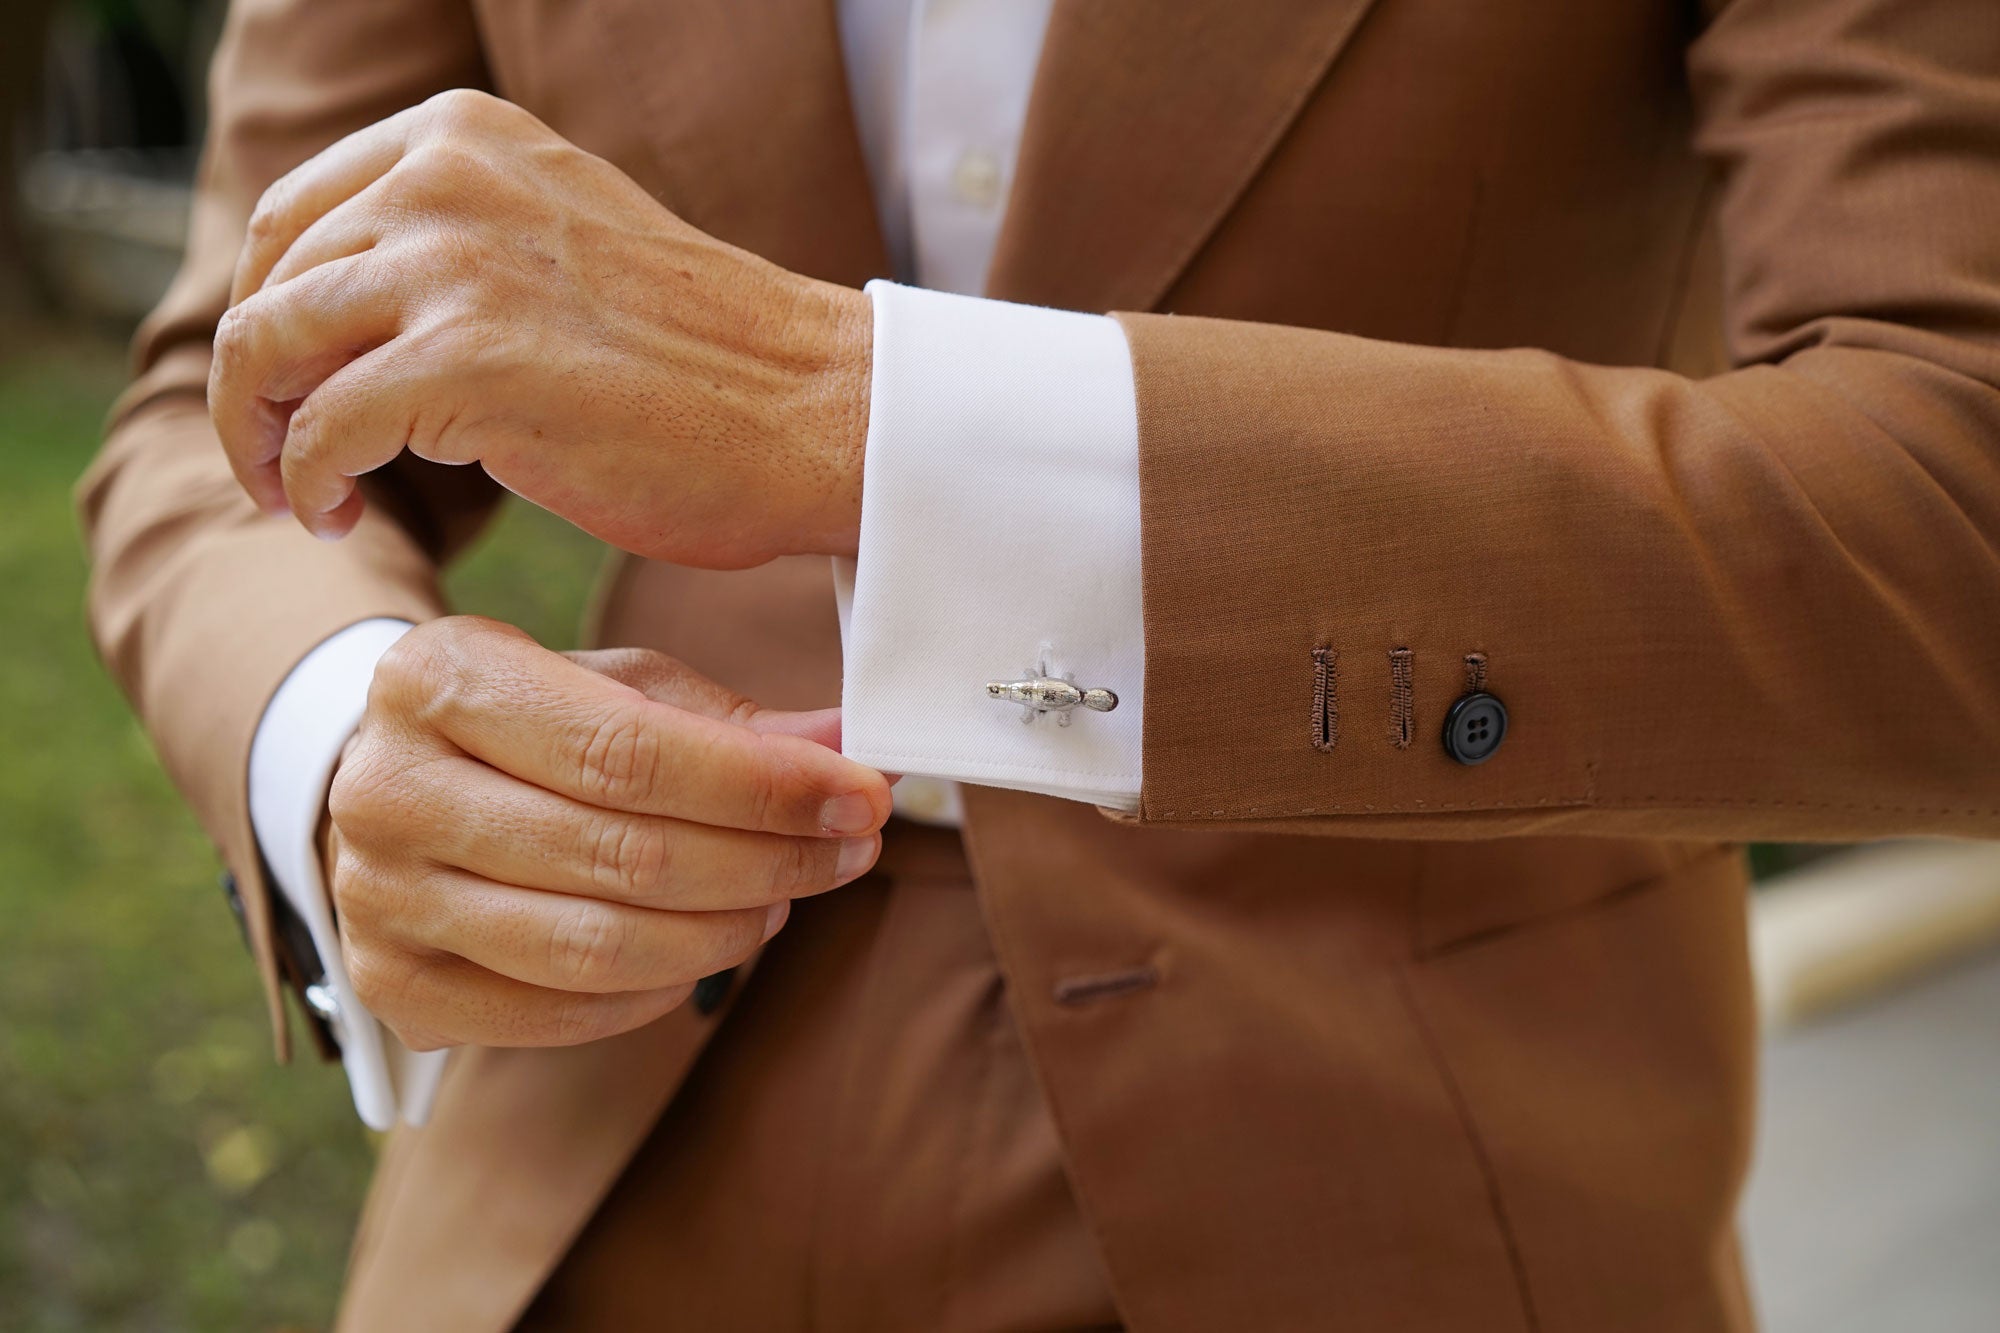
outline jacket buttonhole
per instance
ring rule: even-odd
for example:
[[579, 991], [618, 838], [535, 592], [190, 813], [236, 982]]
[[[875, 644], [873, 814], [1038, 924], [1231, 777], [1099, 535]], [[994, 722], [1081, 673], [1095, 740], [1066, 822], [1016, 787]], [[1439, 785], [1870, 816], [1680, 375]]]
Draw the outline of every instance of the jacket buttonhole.
[[1147, 965], [1115, 972], [1070, 977], [1056, 982], [1052, 989], [1052, 996], [1056, 1003], [1067, 1006], [1079, 1006], [1100, 999], [1150, 988], [1158, 983], [1160, 976], [1157, 966]]

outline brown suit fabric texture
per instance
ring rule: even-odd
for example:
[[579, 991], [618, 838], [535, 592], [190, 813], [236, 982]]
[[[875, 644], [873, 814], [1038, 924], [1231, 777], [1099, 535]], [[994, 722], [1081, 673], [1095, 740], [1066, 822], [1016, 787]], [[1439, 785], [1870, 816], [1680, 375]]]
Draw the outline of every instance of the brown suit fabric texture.
[[1101, 1262], [1065, 1177], [1056, 1131], [1025, 1054], [956, 832], [897, 824], [876, 870], [846, 891], [799, 901], [799, 931], [785, 930], [760, 957], [756, 977], [524, 1319], [521, 1330], [630, 1330], [660, 1326], [746, 1333], [794, 1328], [963, 1330], [1094, 1329], [1122, 1326]]
[[[1752, 1127], [1753, 1028], [1736, 839], [2000, 834], [2000, 31], [2000, 8], [1975, 0], [1562, 0], [1510, 7], [1443, 0], [1057, 0], [989, 294], [1122, 315], [1138, 378], [1147, 632], [1145, 788], [1136, 820], [1013, 792], [969, 791], [965, 843], [1008, 1001], [1123, 1318], [1136, 1328], [1734, 1329], [1750, 1324], [1732, 1227]], [[230, 478], [202, 405], [213, 331], [250, 210], [267, 182], [341, 135], [452, 85], [488, 86], [627, 171], [691, 223], [800, 271], [855, 285], [886, 269], [826, 0], [520, 5], [491, 0], [245, 0], [235, 5], [214, 75], [213, 118], [187, 267], [138, 340], [139, 376], [81, 493], [95, 561], [93, 628], [173, 773], [236, 874], [275, 1018], [283, 973], [245, 807], [245, 756], [265, 699], [311, 646], [358, 618], [440, 614], [436, 574], [496, 503], [483, 476], [405, 461], [370, 480], [371, 516], [338, 547], [257, 514]], [[353, 1327], [507, 1328], [589, 1222], [721, 1017], [684, 1010], [625, 1038], [567, 1051], [467, 1050], [454, 1059], [431, 1127], [394, 1138], [358, 1242], [346, 1317]], [[804, 559], [728, 576], [621, 562], [605, 587], [600, 638], [660, 647], [775, 705], [833, 702], [839, 678], [825, 563]], [[1514, 719], [1501, 753], [1475, 769], [1450, 762], [1436, 737], [1474, 654]]]

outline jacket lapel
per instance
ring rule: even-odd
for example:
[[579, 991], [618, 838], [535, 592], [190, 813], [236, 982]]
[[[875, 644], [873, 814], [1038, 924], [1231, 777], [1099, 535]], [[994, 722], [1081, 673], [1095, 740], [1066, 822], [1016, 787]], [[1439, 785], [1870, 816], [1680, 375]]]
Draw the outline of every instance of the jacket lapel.
[[688, 223], [799, 273], [855, 286], [889, 271], [853, 113], [831, 0], [677, 0], [672, 4], [633, 0], [602, 0], [599, 27], [614, 68], [622, 69], [635, 101], [630, 113], [651, 146], [664, 200]]
[[1091, 311], [1151, 309], [1157, 304], [1255, 175], [1367, 12], [1374, 0], [1179, 0], [1057, 0], [1034, 87], [1009, 204], [987, 288], [994, 297]]
[[[1153, 308], [1244, 191], [1375, 0], [1178, 0], [1056, 0], [987, 290], [998, 298], [1094, 310]], [[638, 0], [601, 0], [601, 33], [633, 94], [665, 200], [692, 224], [801, 273], [854, 285], [889, 272], [840, 52], [833, 0], [683, 0], [667, 6]]]

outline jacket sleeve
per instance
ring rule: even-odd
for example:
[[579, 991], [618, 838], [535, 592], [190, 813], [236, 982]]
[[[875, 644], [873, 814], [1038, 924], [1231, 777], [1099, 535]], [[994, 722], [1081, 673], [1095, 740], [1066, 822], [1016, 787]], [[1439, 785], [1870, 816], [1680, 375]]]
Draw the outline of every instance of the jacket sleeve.
[[139, 713], [169, 773], [218, 847], [235, 881], [249, 940], [263, 979], [281, 1056], [287, 1049], [280, 980], [292, 967], [274, 932], [269, 895], [248, 816], [246, 778], [249, 747], [266, 703], [288, 672], [314, 645], [348, 624], [379, 615], [421, 620], [440, 614], [437, 564], [474, 534], [498, 492], [478, 469], [445, 469], [405, 460], [370, 481], [370, 513], [349, 539], [333, 546], [310, 539], [291, 519], [263, 517], [237, 487], [211, 425], [204, 400], [212, 343], [250, 213], [270, 182], [339, 138], [439, 91], [484, 82], [477, 34], [464, 0], [235, 0], [210, 75], [210, 118], [184, 267], [135, 340], [137, 379], [114, 407], [106, 443], [78, 489], [91, 558], [90, 625], [101, 654]]
[[[1967, 0], [1739, 0], [1723, 8], [1690, 51], [1702, 151], [1716, 169], [1732, 370], [1700, 381], [1653, 369], [1595, 367], [1536, 351], [1439, 350], [1295, 329], [1148, 315], [1121, 315], [1133, 349], [1140, 420], [1147, 672], [1142, 821], [1330, 834], [1456, 838], [1542, 833], [1838, 840], [1921, 833], [2000, 837], [2000, 8]], [[1456, 763], [1440, 741], [1446, 712], [1479, 678], [1510, 710], [1508, 735], [1483, 765]]]

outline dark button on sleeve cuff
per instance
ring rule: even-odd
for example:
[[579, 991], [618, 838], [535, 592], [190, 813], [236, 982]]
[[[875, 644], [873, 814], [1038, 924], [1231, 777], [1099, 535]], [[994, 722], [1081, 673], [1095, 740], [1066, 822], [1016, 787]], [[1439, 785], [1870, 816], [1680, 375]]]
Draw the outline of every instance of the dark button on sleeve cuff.
[[1508, 713], [1501, 700], [1489, 693], [1474, 692], [1463, 695], [1455, 702], [1446, 717], [1443, 735], [1444, 748], [1455, 761], [1468, 766], [1483, 763], [1495, 753], [1505, 738], [1508, 727]]

